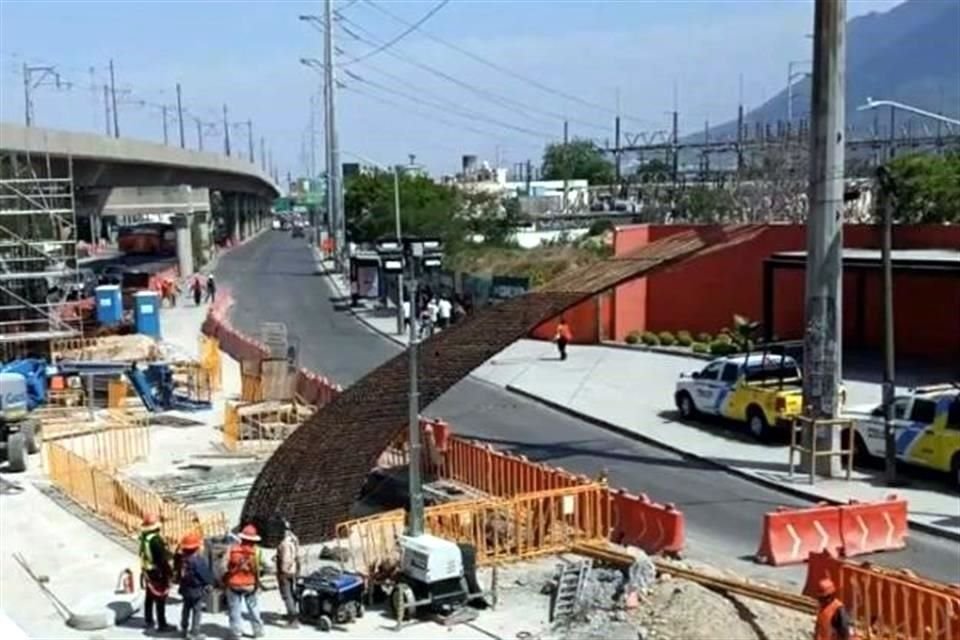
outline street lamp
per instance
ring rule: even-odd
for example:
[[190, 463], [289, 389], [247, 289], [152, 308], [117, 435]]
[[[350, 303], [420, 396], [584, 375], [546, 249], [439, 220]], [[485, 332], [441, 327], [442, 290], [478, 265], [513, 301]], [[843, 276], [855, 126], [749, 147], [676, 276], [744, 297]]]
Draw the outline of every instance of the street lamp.
[[792, 89], [794, 80], [800, 78], [810, 77], [811, 73], [804, 71], [793, 71], [794, 66], [807, 65], [813, 64], [810, 60], [804, 60], [800, 61], [790, 61], [788, 64], [787, 87], [787, 121], [788, 125], [793, 121], [793, 109], [792, 105], [793, 99], [793, 93]]
[[408, 429], [409, 451], [408, 473], [410, 501], [408, 535], [417, 536], [424, 532], [424, 503], [421, 473], [421, 445], [419, 421], [418, 358], [419, 343], [416, 308], [417, 290], [417, 279], [420, 272], [439, 269], [443, 257], [441, 241], [433, 238], [399, 237], [395, 239], [384, 239], [376, 243], [383, 270], [400, 276], [406, 274], [409, 289], [408, 294], [410, 302], [409, 345], [409, 386]]

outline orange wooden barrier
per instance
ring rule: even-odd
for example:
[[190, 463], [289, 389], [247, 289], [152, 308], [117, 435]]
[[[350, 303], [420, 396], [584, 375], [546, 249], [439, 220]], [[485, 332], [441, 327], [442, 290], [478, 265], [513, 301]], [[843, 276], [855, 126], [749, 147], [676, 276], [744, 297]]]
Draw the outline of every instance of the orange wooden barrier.
[[838, 559], [828, 552], [815, 553], [809, 555], [807, 579], [803, 593], [813, 596], [818, 580], [829, 576], [837, 586], [838, 594], [855, 622], [861, 637], [873, 640], [952, 640], [960, 637], [960, 587], [942, 584], [920, 578], [906, 571], [897, 571]]

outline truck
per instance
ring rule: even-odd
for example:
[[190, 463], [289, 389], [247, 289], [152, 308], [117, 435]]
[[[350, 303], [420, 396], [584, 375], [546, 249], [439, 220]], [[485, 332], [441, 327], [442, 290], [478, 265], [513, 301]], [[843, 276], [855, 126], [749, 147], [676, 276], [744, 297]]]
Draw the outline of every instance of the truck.
[[[951, 483], [960, 491], [960, 381], [948, 384], [917, 387], [895, 396], [892, 405], [897, 459], [907, 464], [929, 468], [950, 474]], [[859, 464], [884, 459], [886, 450], [885, 431], [885, 408], [882, 403], [850, 407], [844, 415], [854, 421], [853, 447], [855, 459]]]
[[43, 401], [46, 393], [46, 364], [39, 360], [30, 359], [15, 361], [0, 368], [0, 446], [7, 460], [7, 470], [11, 472], [24, 472], [28, 467], [28, 454], [39, 453], [39, 443], [36, 423], [30, 418], [30, 412]]
[[795, 359], [787, 355], [764, 352], [724, 356], [709, 362], [702, 370], [682, 375], [676, 384], [675, 402], [682, 419], [693, 420], [699, 415], [714, 415], [746, 424], [751, 434], [761, 440], [771, 439], [775, 429], [789, 429], [794, 417], [802, 413], [801, 371]]

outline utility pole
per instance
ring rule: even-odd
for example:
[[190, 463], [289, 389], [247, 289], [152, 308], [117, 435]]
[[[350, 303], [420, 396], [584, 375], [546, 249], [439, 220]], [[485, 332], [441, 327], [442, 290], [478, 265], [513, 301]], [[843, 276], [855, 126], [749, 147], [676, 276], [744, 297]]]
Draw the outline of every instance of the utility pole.
[[409, 373], [408, 422], [409, 458], [408, 472], [410, 501], [409, 525], [408, 536], [418, 536], [423, 533], [424, 515], [424, 500], [420, 470], [421, 448], [419, 417], [418, 360], [419, 342], [416, 304], [417, 296], [417, 263], [421, 256], [412, 255], [407, 258], [410, 262], [410, 290], [408, 294], [410, 301], [409, 344]]
[[203, 124], [201, 120], [197, 118], [195, 118], [196, 125], [197, 129], [197, 143], [199, 151], [203, 151], [203, 132], [202, 130]]
[[109, 88], [105, 83], [103, 87], [104, 112], [105, 118], [105, 130], [106, 136], [110, 136], [111, 132], [110, 121], [110, 115]]
[[615, 148], [615, 175], [617, 184], [619, 185], [621, 181], [621, 152], [620, 148], [621, 142], [621, 119], [619, 114], [615, 118], [615, 130], [614, 134]]
[[343, 200], [340, 157], [337, 131], [336, 126], [335, 105], [336, 81], [333, 69], [333, 19], [332, 0], [325, 0], [324, 6], [325, 20], [325, 70], [328, 107], [329, 127], [328, 131], [330, 148], [330, 159], [331, 165], [327, 167], [332, 179], [333, 193], [333, 218], [336, 222], [336, 233], [335, 250], [339, 258], [341, 268], [343, 268], [345, 233], [345, 218], [343, 210]]
[[164, 145], [168, 145], [167, 109], [167, 105], [162, 105], [161, 108], [162, 113], [163, 129], [163, 137]]
[[896, 485], [896, 439], [893, 409], [895, 393], [895, 359], [893, 293], [892, 260], [892, 224], [894, 201], [890, 174], [886, 168], [882, 166], [877, 169], [878, 183], [878, 204], [882, 209], [882, 222], [883, 226], [882, 243], [884, 340], [884, 366], [882, 396], [884, 412], [885, 466], [885, 479], [889, 487]]
[[25, 62], [23, 68], [24, 94], [25, 120], [26, 127], [30, 127], [32, 123], [30, 85], [31, 81], [29, 68]]
[[224, 147], [226, 156], [231, 156], [230, 139], [229, 127], [228, 118], [228, 109], [226, 104], [223, 104], [223, 116], [224, 138]]
[[675, 186], [678, 181], [679, 164], [678, 143], [678, 112], [675, 104], [675, 107], [672, 113], [672, 133], [671, 137], [672, 155], [672, 180]]
[[531, 195], [532, 165], [532, 163], [529, 158], [526, 162], [525, 178], [526, 184], [526, 195], [529, 196]]
[[182, 106], [181, 86], [179, 82], [176, 84], [177, 104], [178, 118], [180, 141], [180, 147], [185, 149], [185, 141], [184, 126]]
[[[812, 116], [807, 237], [803, 395], [806, 415], [813, 419], [837, 418], [842, 355], [841, 283], [842, 279], [842, 235], [844, 180], [844, 115], [845, 16], [846, 0], [816, 0], [811, 111]], [[809, 449], [815, 437], [817, 451], [837, 450], [834, 428], [824, 430], [812, 430], [804, 434], [805, 446]], [[831, 455], [815, 460], [818, 473], [831, 477], [839, 470], [839, 459]], [[809, 464], [809, 454], [804, 454], [804, 464]]]
[[563, 187], [562, 210], [563, 214], [567, 212], [570, 165], [569, 140], [568, 135], [568, 121], [564, 119], [563, 128], [563, 168], [564, 182]]
[[[399, 169], [395, 164], [393, 168], [394, 186], [394, 201], [395, 215], [396, 239], [399, 246], [403, 246], [401, 223], [400, 201], [399, 188]], [[397, 274], [397, 289], [398, 293], [397, 308], [397, 334], [402, 336], [404, 328], [404, 312], [403, 308], [404, 294], [403, 270]], [[409, 298], [410, 302], [410, 313], [412, 322], [414, 313], [413, 308], [415, 298], [411, 295]]]
[[109, 64], [111, 101], [112, 105], [113, 117], [114, 137], [119, 139], [119, 132], [118, 117], [116, 97], [114, 64], [112, 59], [110, 59]]
[[309, 163], [310, 169], [310, 177], [313, 178], [317, 176], [316, 151], [316, 120], [317, 98], [316, 94], [311, 94], [310, 99], [310, 134], [309, 138], [310, 142]]
[[248, 144], [249, 160], [251, 164], [255, 164], [254, 143], [252, 124], [252, 119], [248, 119], [246, 123], [247, 127], [248, 139]]

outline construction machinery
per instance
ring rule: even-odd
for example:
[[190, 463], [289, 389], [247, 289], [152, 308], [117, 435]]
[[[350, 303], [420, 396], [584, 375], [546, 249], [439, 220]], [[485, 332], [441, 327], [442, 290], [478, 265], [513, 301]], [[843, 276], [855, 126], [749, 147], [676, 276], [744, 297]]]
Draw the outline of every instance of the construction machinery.
[[11, 362], [0, 368], [0, 447], [3, 451], [7, 460], [7, 469], [12, 472], [21, 472], [26, 470], [28, 462], [28, 454], [34, 454], [39, 452], [38, 430], [37, 423], [30, 418], [30, 412], [45, 401], [46, 393], [46, 362], [36, 359], [24, 359]]

